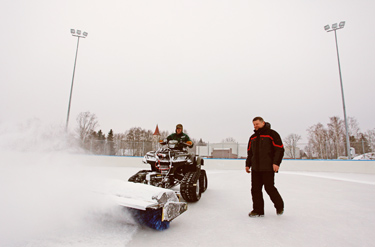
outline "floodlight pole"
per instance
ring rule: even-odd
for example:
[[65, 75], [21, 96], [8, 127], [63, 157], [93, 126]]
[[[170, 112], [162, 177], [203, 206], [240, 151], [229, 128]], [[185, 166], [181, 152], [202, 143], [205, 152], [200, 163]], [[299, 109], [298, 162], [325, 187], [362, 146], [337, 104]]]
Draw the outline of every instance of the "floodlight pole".
[[325, 30], [328, 32], [334, 31], [335, 35], [335, 39], [337, 55], [339, 72], [340, 83], [341, 89], [342, 99], [344, 118], [345, 122], [346, 136], [346, 146], [348, 157], [348, 159], [351, 159], [350, 144], [350, 142], [348, 130], [348, 126], [346, 110], [344, 95], [344, 92], [342, 79], [341, 68], [340, 63], [338, 46], [337, 35], [336, 30], [341, 29], [345, 26], [342, 25], [342, 27], [340, 22], [340, 27], [338, 28], [332, 28], [332, 30]]
[[75, 73], [77, 57], [78, 53], [79, 43], [80, 38], [86, 38], [88, 33], [84, 32], [82, 37], [81, 32], [82, 31], [77, 30], [77, 34], [75, 34], [75, 30], [73, 29], [71, 29], [72, 36], [77, 37], [77, 44], [75, 58], [73, 73], [71, 87], [69, 101], [67, 116], [66, 125], [66, 131], [68, 130], [68, 126], [70, 113], [71, 104], [73, 89]]

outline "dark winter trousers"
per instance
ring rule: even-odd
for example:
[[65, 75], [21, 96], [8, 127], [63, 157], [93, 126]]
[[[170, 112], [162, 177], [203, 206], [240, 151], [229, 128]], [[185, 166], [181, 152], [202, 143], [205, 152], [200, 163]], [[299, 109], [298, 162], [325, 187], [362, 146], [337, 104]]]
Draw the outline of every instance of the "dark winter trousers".
[[269, 172], [251, 171], [251, 191], [253, 203], [253, 210], [260, 214], [264, 214], [264, 201], [263, 199], [262, 188], [264, 184], [265, 190], [270, 197], [271, 201], [273, 202], [276, 209], [284, 209], [284, 203], [278, 191], [274, 185], [274, 179], [275, 173], [272, 171]]

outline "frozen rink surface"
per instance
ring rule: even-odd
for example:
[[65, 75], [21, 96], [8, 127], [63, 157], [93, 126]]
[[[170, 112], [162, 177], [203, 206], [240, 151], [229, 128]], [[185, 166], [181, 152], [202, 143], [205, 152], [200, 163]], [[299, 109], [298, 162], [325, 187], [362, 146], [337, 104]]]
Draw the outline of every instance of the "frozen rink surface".
[[7, 154], [1, 156], [0, 190], [2, 201], [1, 205], [0, 246], [15, 247], [59, 247], [63, 246], [76, 247], [86, 246], [95, 247], [109, 246], [113, 247], [172, 246], [348, 246], [375, 246], [375, 174], [361, 174], [304, 172], [289, 172], [281, 170], [276, 176], [276, 185], [285, 202], [285, 215], [277, 216], [269, 197], [264, 191], [265, 207], [265, 218], [249, 218], [247, 214], [251, 211], [250, 176], [243, 170], [208, 170], [208, 188], [198, 203], [189, 203], [187, 211], [172, 222], [169, 229], [161, 232], [139, 226], [125, 213], [104, 202], [87, 196], [91, 185], [100, 183], [102, 178], [126, 179], [140, 169], [135, 167], [82, 167], [69, 155], [32, 156], [27, 158]]
[[159, 246], [374, 246], [375, 242], [374, 230], [375, 226], [375, 176], [363, 174], [319, 173], [299, 173], [281, 172], [276, 175], [276, 185], [285, 202], [285, 210], [284, 215], [278, 217], [268, 195], [264, 194], [265, 202], [265, 218], [250, 218], [246, 215], [251, 211], [250, 182], [250, 176], [243, 171], [208, 171], [209, 187], [198, 203], [190, 204], [187, 213], [174, 221], [168, 231], [162, 232], [156, 232], [149, 229], [142, 229], [136, 232], [128, 246], [150, 246], [155, 243]]

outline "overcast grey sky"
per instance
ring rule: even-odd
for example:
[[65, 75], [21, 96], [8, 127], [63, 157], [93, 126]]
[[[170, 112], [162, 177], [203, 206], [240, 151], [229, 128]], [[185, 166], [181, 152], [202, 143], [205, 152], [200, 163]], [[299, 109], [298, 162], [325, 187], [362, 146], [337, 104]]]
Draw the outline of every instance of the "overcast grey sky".
[[176, 123], [182, 123], [192, 138], [201, 138], [205, 141], [218, 142], [227, 137], [232, 137], [241, 142], [246, 142], [253, 129], [251, 119], [258, 115], [262, 116], [284, 137], [292, 133], [301, 134], [306, 141], [307, 128], [319, 122], [326, 124], [331, 116], [343, 116], [334, 34], [324, 32], [324, 25], [346, 20], [345, 28], [337, 32], [347, 110], [347, 114], [357, 119], [362, 131], [375, 128], [374, 100], [375, 84], [375, 2], [371, 0], [314, 0], [261, 1], [227, 0], [177, 0], [65, 1], [37, 0], [31, 1], [3, 0], [0, 8], [2, 38], [0, 42], [1, 55], [0, 92], [0, 122], [14, 122], [37, 118], [45, 122], [65, 124], [77, 41], [70, 33], [70, 27], [88, 32], [88, 38], [80, 40], [69, 127], [73, 130], [76, 124], [75, 118], [80, 112], [89, 111], [96, 114], [102, 131], [106, 133], [112, 128], [116, 134], [135, 126], [153, 130], [158, 123], [161, 130], [173, 131]]

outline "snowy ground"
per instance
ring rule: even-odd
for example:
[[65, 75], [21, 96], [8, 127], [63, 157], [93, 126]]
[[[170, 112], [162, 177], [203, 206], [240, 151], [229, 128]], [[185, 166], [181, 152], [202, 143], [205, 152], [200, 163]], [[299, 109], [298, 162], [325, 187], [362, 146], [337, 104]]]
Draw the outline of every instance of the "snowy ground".
[[37, 154], [24, 156], [17, 153], [6, 152], [0, 155], [0, 196], [2, 202], [0, 208], [0, 246], [17, 247], [58, 247], [62, 246], [79, 247], [126, 246], [130, 247], [157, 246], [375, 246], [375, 213], [375, 175], [364, 174], [293, 172], [280, 171], [276, 176], [276, 185], [285, 202], [285, 214], [278, 217], [268, 197], [265, 193], [265, 218], [250, 218], [246, 215], [251, 211], [250, 176], [241, 170], [208, 170], [209, 187], [199, 202], [189, 204], [189, 210], [173, 221], [169, 229], [161, 232], [139, 226], [125, 213], [91, 196], [87, 192], [92, 184], [97, 183], [103, 178], [119, 178], [125, 180], [139, 169], [134, 167], [87, 167], [76, 162], [74, 156], [62, 154]]

